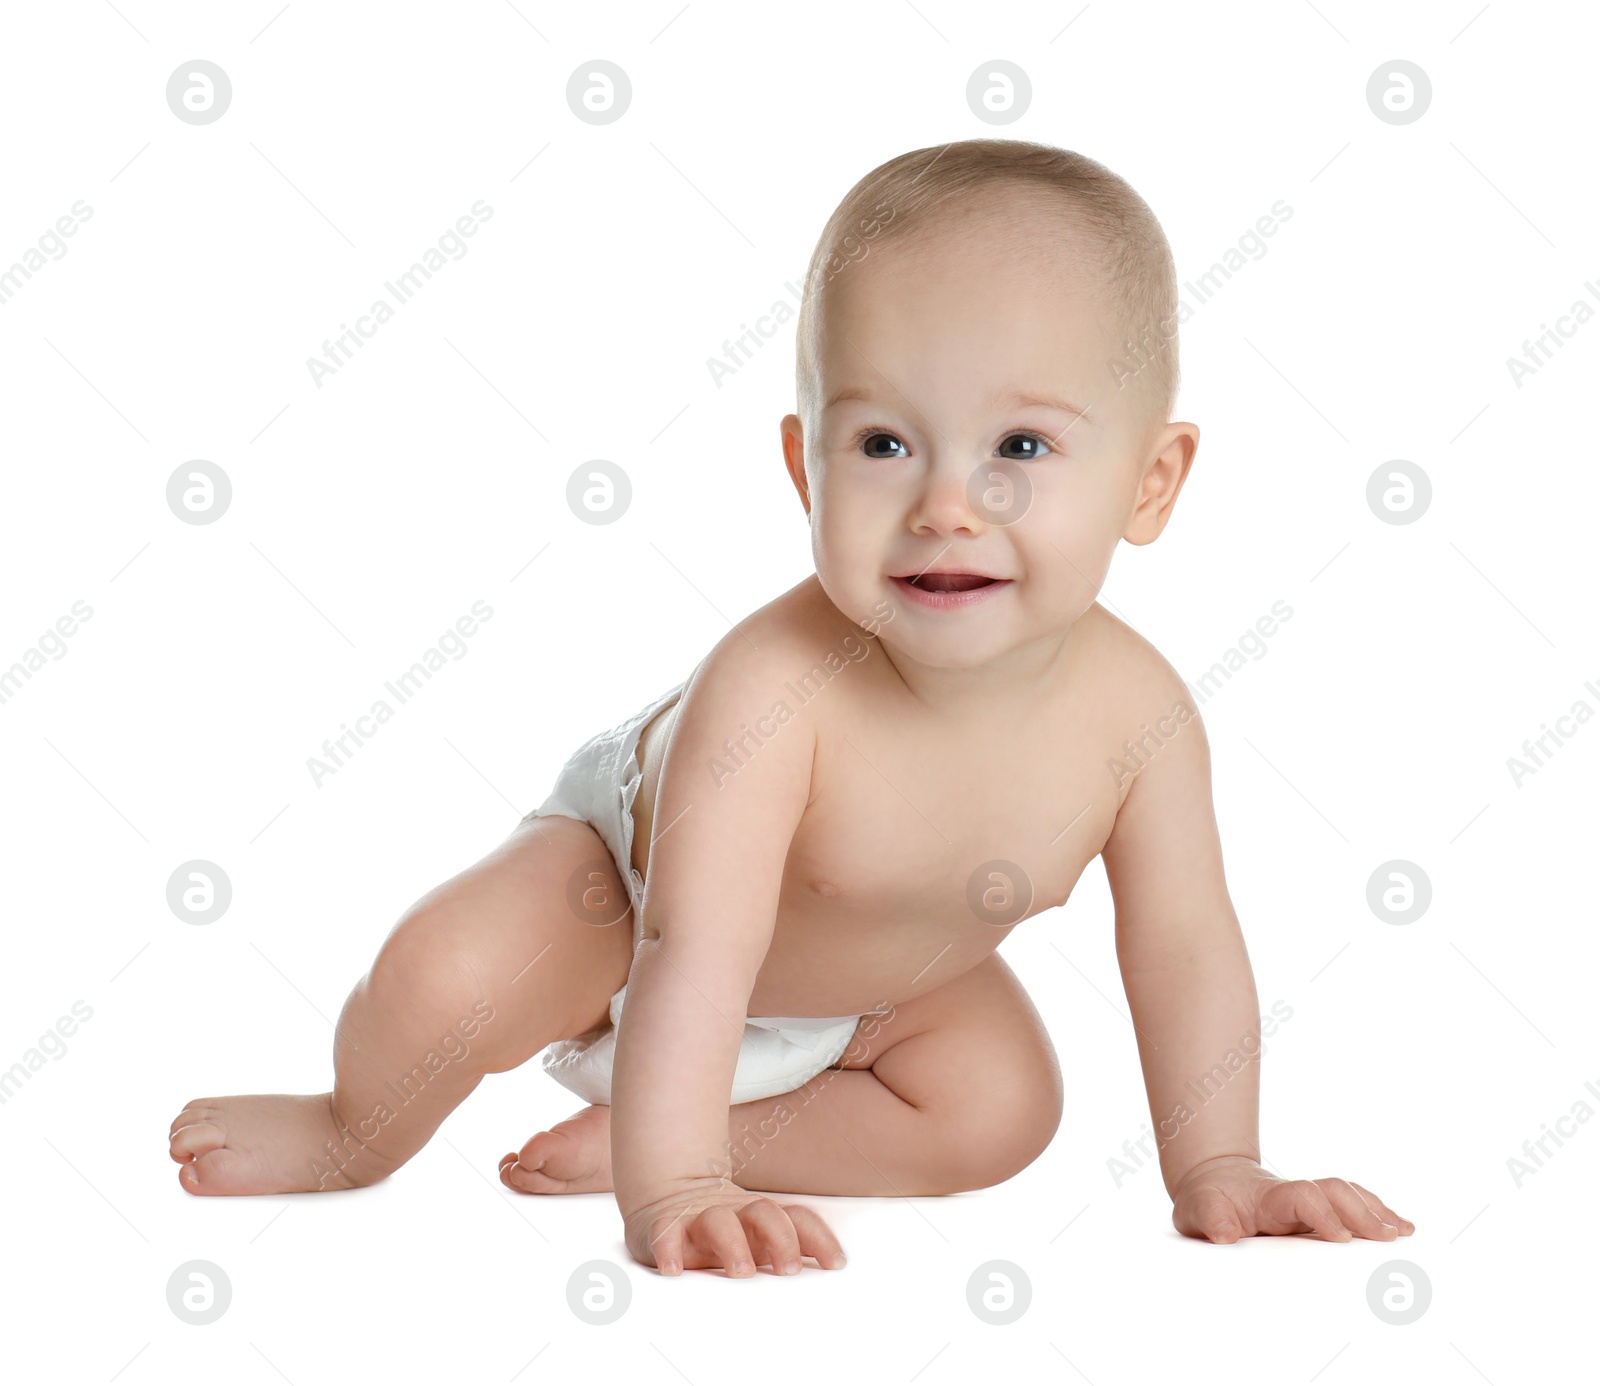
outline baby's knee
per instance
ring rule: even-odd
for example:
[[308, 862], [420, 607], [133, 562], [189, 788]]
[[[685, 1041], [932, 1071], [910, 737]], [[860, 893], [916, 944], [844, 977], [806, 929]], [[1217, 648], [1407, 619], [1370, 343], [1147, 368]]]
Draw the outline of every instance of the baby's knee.
[[453, 1006], [459, 1008], [490, 999], [483, 994], [501, 968], [492, 939], [478, 917], [448, 898], [420, 902], [405, 913], [386, 939], [368, 975], [368, 989], [380, 997], [432, 1011]]
[[1007, 1181], [1032, 1164], [1047, 1149], [1058, 1130], [1063, 1113], [1063, 1092], [1060, 1073], [1053, 1060], [1013, 1071], [1005, 1081], [999, 1081], [955, 1123], [944, 1145], [945, 1176], [953, 1191], [985, 1188]]

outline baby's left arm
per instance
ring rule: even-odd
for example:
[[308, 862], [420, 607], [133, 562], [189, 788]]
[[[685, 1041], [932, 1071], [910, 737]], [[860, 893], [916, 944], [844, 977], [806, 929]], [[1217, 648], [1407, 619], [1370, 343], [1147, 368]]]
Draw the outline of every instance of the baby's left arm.
[[1169, 666], [1145, 684], [1150, 696], [1139, 700], [1163, 718], [1149, 723], [1162, 738], [1150, 737], [1102, 854], [1115, 904], [1118, 957], [1136, 1036], [1165, 1184], [1174, 1201], [1173, 1223], [1184, 1234], [1225, 1244], [1249, 1235], [1311, 1232], [1326, 1240], [1391, 1239], [1415, 1230], [1367, 1189], [1341, 1179], [1283, 1180], [1261, 1168], [1258, 1129], [1260, 1014], [1248, 954], [1226, 886], [1212, 799], [1209, 744], [1184, 683]]

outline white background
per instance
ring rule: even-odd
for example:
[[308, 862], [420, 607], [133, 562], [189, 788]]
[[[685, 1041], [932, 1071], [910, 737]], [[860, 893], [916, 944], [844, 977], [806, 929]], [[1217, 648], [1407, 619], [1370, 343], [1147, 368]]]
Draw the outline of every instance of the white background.
[[[0, 310], [5, 473], [0, 668], [82, 599], [94, 615], [0, 711], [6, 918], [0, 1068], [82, 999], [94, 1017], [0, 1109], [7, 1374], [67, 1381], [487, 1380], [602, 1379], [963, 1381], [984, 1370], [1028, 1380], [1514, 1381], [1550, 1379], [1592, 1359], [1593, 1260], [1585, 1248], [1600, 1126], [1591, 1122], [1518, 1188], [1505, 1162], [1596, 1084], [1593, 722], [1517, 788], [1505, 760], [1600, 678], [1593, 600], [1593, 323], [1518, 389], [1505, 362], [1600, 279], [1590, 147], [1596, 20], [1584, 7], [1455, 4], [729, 5], [178, 5], [82, 0], [6, 10], [0, 264], [17, 259], [79, 198], [94, 215]], [[1184, 280], [1200, 275], [1281, 198], [1294, 216], [1183, 331], [1181, 416], [1202, 425], [1200, 455], [1167, 534], [1116, 559], [1103, 598], [1194, 680], [1280, 598], [1294, 608], [1266, 653], [1205, 704], [1229, 880], [1263, 999], [1293, 1006], [1264, 1061], [1264, 1149], [1286, 1175], [1359, 1179], [1419, 1224], [1401, 1245], [1257, 1239], [1225, 1249], [1179, 1238], [1153, 1164], [1115, 1185], [1106, 1162], [1147, 1120], [1100, 869], [1004, 948], [1049, 1023], [1067, 1077], [1068, 1113], [1049, 1153], [1003, 1187], [936, 1200], [817, 1200], [852, 1255], [844, 1273], [663, 1280], [627, 1259], [610, 1196], [535, 1201], [493, 1183], [496, 1158], [575, 1105], [534, 1067], [489, 1080], [397, 1178], [355, 1195], [190, 1199], [165, 1152], [168, 1119], [193, 1096], [327, 1088], [332, 1016], [404, 908], [499, 843], [577, 744], [682, 679], [728, 624], [807, 575], [807, 529], [781, 464], [776, 421], [793, 406], [792, 324], [719, 390], [705, 361], [798, 281], [827, 214], [857, 177], [904, 150], [999, 133], [1081, 149], [1130, 179], [1162, 218]], [[494, 218], [340, 373], [315, 387], [304, 363], [480, 198]], [[305, 762], [480, 598], [495, 614], [448, 667], [320, 789]], [[596, 456], [628, 470], [635, 500], [617, 524], [584, 526], [564, 504], [568, 474]], [[600, 56], [630, 73], [634, 104], [615, 125], [584, 125], [565, 105], [568, 75]], [[228, 71], [233, 105], [214, 125], [182, 124], [164, 102], [168, 74], [198, 56]], [[1399, 56], [1429, 72], [1434, 103], [1414, 125], [1385, 125], [1365, 105], [1368, 75]], [[985, 126], [964, 103], [969, 74], [998, 57], [1030, 73], [1032, 108], [1012, 126]], [[229, 473], [234, 502], [215, 525], [180, 524], [164, 501], [168, 475], [198, 457]], [[1421, 864], [1435, 892], [1422, 920], [1396, 928], [1367, 909], [1366, 879], [1391, 857]], [[193, 857], [223, 866], [235, 898], [216, 925], [192, 927], [167, 908], [166, 879]], [[1398, 457], [1432, 477], [1433, 505], [1414, 525], [1381, 524], [1365, 504], [1368, 475]], [[167, 1309], [166, 1278], [192, 1258], [222, 1265], [234, 1286], [228, 1314], [195, 1328]], [[1434, 1300], [1419, 1322], [1395, 1328], [1367, 1308], [1367, 1277], [1396, 1256], [1424, 1268]], [[1033, 1285], [1030, 1312], [999, 1328], [967, 1309], [967, 1277], [993, 1258], [1020, 1265]], [[633, 1304], [608, 1328], [573, 1318], [566, 1279], [595, 1258], [625, 1266]]]

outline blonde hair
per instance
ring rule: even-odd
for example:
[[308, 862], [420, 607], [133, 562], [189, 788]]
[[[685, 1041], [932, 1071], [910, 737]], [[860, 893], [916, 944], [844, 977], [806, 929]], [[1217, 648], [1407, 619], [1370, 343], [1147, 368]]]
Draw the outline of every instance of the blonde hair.
[[797, 332], [796, 379], [799, 411], [809, 430], [821, 408], [820, 351], [824, 290], [837, 275], [890, 242], [940, 220], [935, 215], [984, 190], [1039, 189], [1058, 194], [1073, 226], [1086, 236], [1125, 335], [1121, 358], [1108, 360], [1107, 388], [1133, 385], [1143, 396], [1139, 406], [1164, 424], [1171, 416], [1178, 388], [1178, 289], [1172, 251], [1149, 204], [1125, 180], [1086, 155], [1041, 143], [1007, 139], [979, 138], [910, 151], [882, 164], [857, 181], [832, 213], [816, 245], [807, 270]]

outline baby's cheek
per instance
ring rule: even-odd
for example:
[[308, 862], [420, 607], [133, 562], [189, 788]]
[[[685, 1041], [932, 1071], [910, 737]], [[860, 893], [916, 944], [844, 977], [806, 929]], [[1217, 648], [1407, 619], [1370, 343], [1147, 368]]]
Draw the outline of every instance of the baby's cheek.
[[1108, 564], [1105, 546], [1090, 540], [1070, 526], [1065, 526], [1046, 544], [1030, 546], [1027, 564], [1028, 584], [1036, 601], [1060, 609], [1075, 604], [1086, 607], [1104, 579]]
[[833, 569], [819, 571], [819, 580], [824, 592], [837, 609], [851, 620], [862, 621], [881, 595], [860, 571], [858, 559], [856, 564], [847, 570]]
[[874, 570], [880, 550], [863, 518], [835, 506], [814, 512], [813, 527], [813, 551], [818, 563], [819, 575], [827, 582], [855, 585]]

